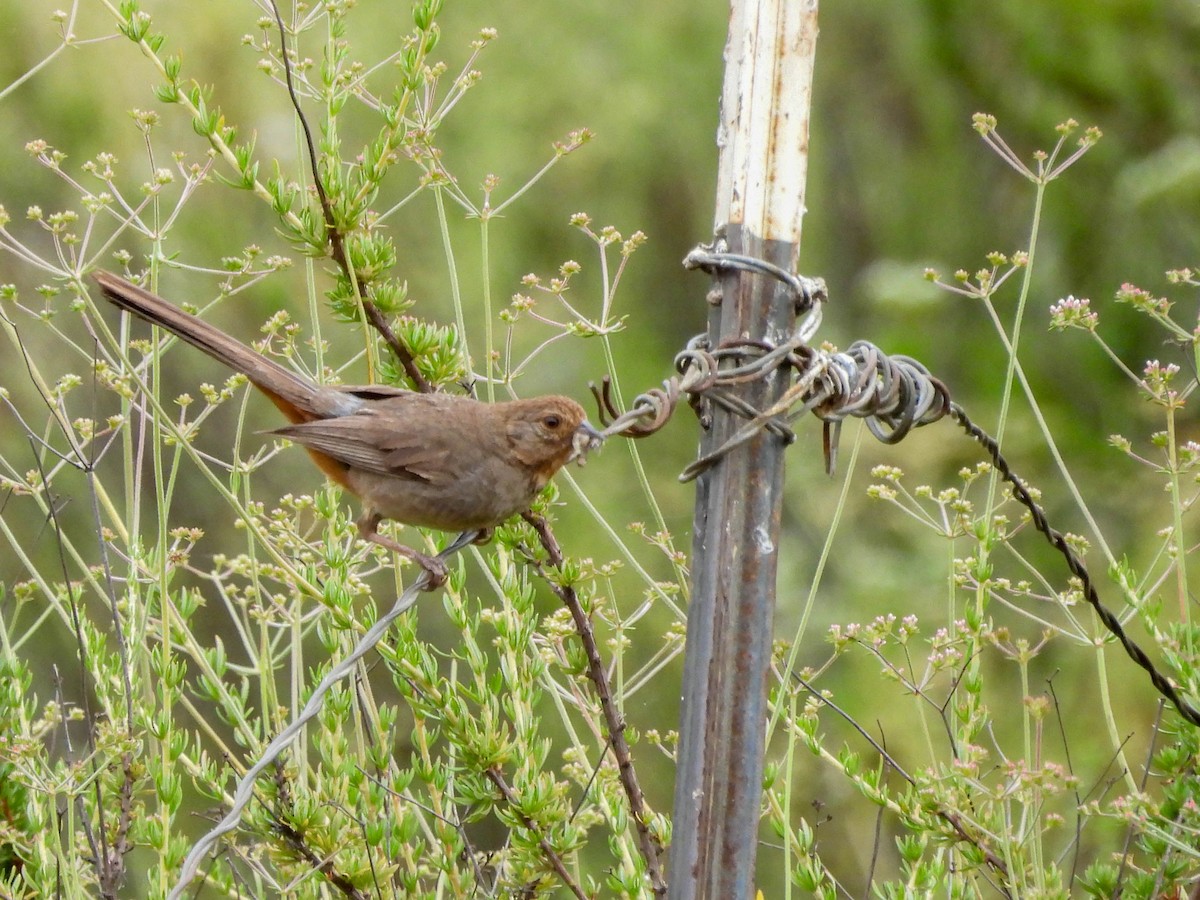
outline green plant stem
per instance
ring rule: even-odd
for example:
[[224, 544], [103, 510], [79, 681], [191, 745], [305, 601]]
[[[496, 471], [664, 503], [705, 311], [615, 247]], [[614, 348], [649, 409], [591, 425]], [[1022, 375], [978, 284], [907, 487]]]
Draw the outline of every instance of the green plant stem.
[[685, 613], [673, 599], [656, 586], [656, 582], [635, 556], [622, 538], [612, 527], [587, 496], [569, 471], [564, 470], [556, 477], [570, 486], [577, 499], [587, 510], [595, 522], [604, 530], [633, 570], [681, 622], [686, 618]]
[[[1008, 355], [1008, 362], [995, 438], [1001, 447], [1009, 410], [1014, 381], [1020, 384], [1048, 448], [1063, 479], [1110, 565], [1116, 564], [1112, 553], [1079, 490], [1070, 474], [1018, 360], [1019, 341], [1025, 308], [1030, 292], [1046, 185], [1046, 181], [1038, 181], [1029, 243], [1028, 258], [1023, 274], [1017, 308], [1010, 336], [1002, 326], [989, 299], [987, 307]], [[1110, 741], [1128, 777], [1130, 770], [1117, 729], [1108, 691], [1105, 683], [1101, 692]], [[994, 470], [989, 475], [988, 501], [985, 507], [985, 522], [990, 530], [997, 496], [998, 473]], [[982, 584], [976, 598], [978, 615], [983, 615]], [[982, 544], [980, 550], [981, 562], [986, 564], [991, 551]], [[1103, 667], [1103, 646], [1101, 642], [1097, 648], [1098, 666]]]
[[[855, 431], [854, 441], [845, 467], [841, 490], [817, 560], [806, 597], [800, 622], [791, 638], [789, 652], [780, 678], [782, 684], [788, 683], [789, 676], [796, 671], [800, 652], [811, 614], [815, 608], [817, 596], [826, 567], [834, 549], [836, 537], [847, 502], [861, 447], [864, 428], [860, 420]], [[783, 710], [782, 698], [792, 692], [783, 691], [779, 702], [773, 704], [767, 726], [766, 744], [769, 745]]]
[[[1178, 445], [1176, 407], [1168, 404], [1166, 411], [1167, 429], [1166, 449], [1168, 458], [1168, 471], [1173, 521], [1171, 541], [1174, 545], [1173, 561], [1176, 577], [1176, 592], [1180, 613], [1180, 619], [1185, 625], [1190, 623], [1191, 596], [1188, 588], [1187, 567], [1187, 542], [1184, 529], [1183, 516], [1184, 503], [1180, 481], [1180, 465], [1178, 453]], [[1195, 650], [1191, 629], [1187, 628], [1185, 632], [1187, 656], [1195, 658]]]
[[[439, 231], [448, 271], [449, 285], [456, 323], [465, 350], [468, 372], [474, 371], [467, 335], [460, 283], [456, 260], [450, 235], [443, 190], [440, 185], [434, 184], [431, 188], [437, 212]], [[490, 365], [485, 363], [485, 381], [488, 386], [489, 403], [494, 399]]]
[[[488, 402], [495, 402], [495, 370], [496, 350], [495, 346], [491, 286], [491, 280], [489, 227], [491, 216], [486, 210], [480, 217], [480, 237], [484, 335], [485, 341], [485, 352], [484, 371], [486, 376], [485, 383]], [[461, 334], [465, 336], [465, 325], [460, 324]], [[468, 356], [468, 366], [470, 369], [470, 361]], [[460, 307], [456, 303], [456, 311]]]
[[[1030, 405], [1030, 411], [1033, 415], [1052, 458], [1082, 516], [1088, 524], [1097, 545], [1103, 553], [1109, 565], [1116, 565], [1115, 556], [1108, 545], [1100, 528], [1069, 470], [1054, 438], [1052, 430], [1045, 418], [1020, 363], [1018, 361], [1013, 368], [1018, 382]], [[1008, 341], [1006, 336], [1001, 329], [999, 334], [1011, 358], [1015, 358], [1012, 345]], [[999, 321], [994, 310], [989, 303], [988, 307], [999, 329]]]

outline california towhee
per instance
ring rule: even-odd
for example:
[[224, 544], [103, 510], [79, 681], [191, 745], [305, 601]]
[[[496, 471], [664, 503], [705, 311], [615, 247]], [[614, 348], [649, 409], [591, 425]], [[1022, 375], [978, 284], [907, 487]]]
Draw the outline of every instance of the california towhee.
[[524, 510], [560, 467], [600, 445], [601, 435], [586, 421], [583, 409], [569, 397], [548, 396], [491, 404], [443, 393], [418, 393], [390, 386], [323, 386], [312, 382], [255, 351], [206, 322], [114, 274], [99, 271], [93, 276], [107, 298], [119, 307], [169, 331], [245, 376], [285, 414], [292, 424], [270, 432], [300, 443], [326, 475], [362, 500], [363, 512], [357, 523], [362, 537], [413, 559], [429, 572], [432, 589], [447, 577], [444, 563], [377, 533], [383, 519], [448, 531], [487, 529]]

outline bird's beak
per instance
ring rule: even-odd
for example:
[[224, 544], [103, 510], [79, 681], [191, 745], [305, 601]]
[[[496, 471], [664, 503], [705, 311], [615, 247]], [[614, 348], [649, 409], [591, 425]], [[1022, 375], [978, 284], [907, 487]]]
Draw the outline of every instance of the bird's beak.
[[586, 462], [586, 456], [589, 451], [600, 449], [605, 437], [585, 420], [579, 426], [574, 433], [572, 440], [572, 452], [568, 461], [578, 461], [581, 466]]

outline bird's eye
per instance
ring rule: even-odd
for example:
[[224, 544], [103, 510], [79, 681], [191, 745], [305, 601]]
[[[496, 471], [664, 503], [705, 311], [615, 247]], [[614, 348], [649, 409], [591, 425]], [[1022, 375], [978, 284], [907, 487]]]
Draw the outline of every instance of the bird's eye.
[[560, 416], [551, 414], [553, 415], [548, 415], [543, 418], [543, 423], [546, 428], [553, 430], [558, 428], [561, 423]]

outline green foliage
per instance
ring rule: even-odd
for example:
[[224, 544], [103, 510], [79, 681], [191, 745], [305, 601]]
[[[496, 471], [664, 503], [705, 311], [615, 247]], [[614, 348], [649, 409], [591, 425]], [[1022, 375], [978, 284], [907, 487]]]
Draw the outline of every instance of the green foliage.
[[[257, 67], [266, 109], [291, 120], [294, 97], [314, 135], [319, 187], [312, 188], [304, 137], [292, 156], [271, 155], [257, 128], [236, 125], [236, 97], [192, 71], [147, 10], [128, 1], [107, 25], [133, 42], [145, 74], [157, 78], [157, 107], [131, 116], [150, 177], [136, 184], [116, 154], [104, 150], [78, 167], [45, 140], [29, 140], [27, 155], [75, 193], [72, 209], [28, 208], [24, 230], [47, 238], [44, 251], [27, 249], [28, 235], [4, 229], [0, 247], [47, 284], [6, 289], [1, 323], [9, 344], [28, 353], [28, 368], [9, 407], [34, 441], [34, 469], [18, 465], [29, 447], [5, 442], [0, 457], [11, 516], [0, 530], [23, 576], [1, 598], [0, 874], [10, 895], [110, 896], [146, 876], [157, 895], [170, 889], [201, 825], [190, 818], [201, 807], [227, 804], [238, 779], [403, 586], [391, 555], [359, 542], [346, 504], [334, 489], [280, 493], [281, 447], [255, 436], [260, 408], [248, 401], [244, 375], [197, 385], [196, 359], [160, 335], [140, 340], [93, 303], [83, 276], [92, 266], [115, 266], [157, 284], [187, 271], [184, 305], [203, 315], [301, 274], [285, 291], [317, 300], [318, 284], [333, 276], [323, 304], [289, 305], [266, 320], [257, 349], [324, 380], [343, 378], [320, 307], [348, 325], [372, 324], [357, 337], [373, 376], [395, 383], [472, 384], [515, 393], [522, 368], [543, 368], [547, 347], [571, 338], [571, 322], [538, 321], [555, 334], [526, 345], [512, 321], [502, 347], [492, 341], [492, 309], [458, 299], [454, 325], [441, 325], [399, 279], [394, 225], [403, 216], [422, 216], [450, 253], [448, 202], [482, 223], [477, 242], [487, 249], [487, 221], [586, 141], [583, 131], [558, 144], [538, 176], [504, 199], [491, 179], [481, 202], [470, 197], [443, 161], [439, 130], [478, 77], [471, 65], [495, 35], [486, 30], [470, 43], [462, 75], [448, 79], [440, 51], [439, 1], [413, 7], [413, 29], [390, 55], [366, 65], [348, 36], [354, 4], [328, 4], [289, 27], [286, 66], [272, 18], [245, 44], [264, 56]], [[622, 631], [621, 613], [611, 599], [617, 562], [550, 558], [529, 526], [509, 526], [493, 547], [457, 564], [438, 607], [426, 605], [377, 647], [379, 660], [327, 696], [310, 730], [257, 785], [228, 859], [204, 863], [205, 876], [217, 890], [309, 896], [383, 889], [409, 895], [543, 894], [562, 886], [639, 896], [650, 878], [638, 829], [667, 830], [652, 809], [632, 813], [578, 634], [548, 609], [543, 583], [586, 610], [601, 641]], [[231, 204], [244, 194], [274, 222], [233, 254], [190, 239], [206, 194]], [[620, 247], [616, 278], [609, 278], [608, 246], [621, 235], [586, 231], [605, 284], [595, 333], [607, 341], [617, 280], [639, 239]], [[679, 573], [651, 546], [633, 579], [657, 597]], [[65, 681], [45, 704], [47, 652], [61, 656]], [[405, 347], [413, 371], [397, 365], [384, 339]], [[556, 492], [550, 488], [536, 510], [553, 523]], [[603, 684], [613, 703], [625, 702], [626, 688]], [[314, 260], [299, 274], [288, 248]], [[182, 116], [203, 143], [170, 126]], [[56, 830], [45, 826], [60, 808], [71, 814]], [[625, 540], [614, 535], [618, 554], [637, 558]], [[55, 496], [87, 497], [59, 511]], [[680, 652], [673, 636], [657, 666]], [[596, 318], [583, 297], [575, 319]], [[420, 211], [411, 200], [418, 195], [438, 198]], [[637, 679], [645, 663], [630, 658], [628, 674]]]
[[[574, 393], [606, 371], [620, 389], [659, 383], [683, 339], [704, 326], [703, 285], [678, 274], [678, 256], [710, 230], [712, 120], [725, 18], [666, 2], [651, 20], [616, 28], [609, 9], [506, 8], [496, 33], [467, 5], [422, 1], [403, 19], [343, 1], [285, 13], [296, 96], [309, 122], [324, 199], [312, 187], [307, 138], [296, 126], [273, 16], [134, 2], [49, 15], [62, 37], [41, 64], [22, 54], [46, 34], [46, 19], [22, 20], [0, 89], [11, 128], [0, 148], [5, 423], [0, 431], [0, 894], [80, 896], [166, 890], [209, 813], [403, 585], [392, 558], [355, 540], [351, 504], [258, 431], [272, 410], [162, 336], [137, 338], [91, 304], [79, 276], [93, 265], [147, 273], [168, 297], [229, 325], [278, 359], [325, 380], [468, 384], [485, 399], [552, 389]], [[1186, 3], [912, 3], [823, 6], [804, 268], [831, 281], [828, 330], [919, 355], [973, 413], [991, 414], [1008, 452], [1092, 567], [1107, 601], [1186, 697], [1198, 696], [1189, 531], [1199, 459], [1187, 406], [1196, 386], [1195, 277], [1194, 262], [1197, 15]], [[939, 425], [894, 448], [860, 447], [848, 428], [840, 482], [818, 475], [820, 451], [799, 424], [784, 527], [777, 664], [759, 874], [765, 896], [986, 896], [1171, 896], [1200, 879], [1195, 732], [1166, 708], [1102, 628], [975, 449]], [[645, 896], [647, 869], [590, 680], [588, 648], [556, 592], [571, 587], [595, 629], [649, 803], [648, 830], [667, 841], [687, 559], [673, 536], [685, 530], [692, 495], [669, 485], [694, 448], [692, 425], [674, 424], [643, 456], [616, 446], [539, 500], [568, 555], [556, 564], [523, 521], [456, 561], [447, 590], [404, 619], [272, 773], [223, 856], [204, 865], [210, 891], [309, 896], [354, 892], [455, 896], [561, 892], [567, 880], [589, 895]], [[368, 300], [413, 355], [413, 371], [398, 363], [367, 318]], [[1066, 114], [1104, 126], [1099, 133], [1046, 127]]]

